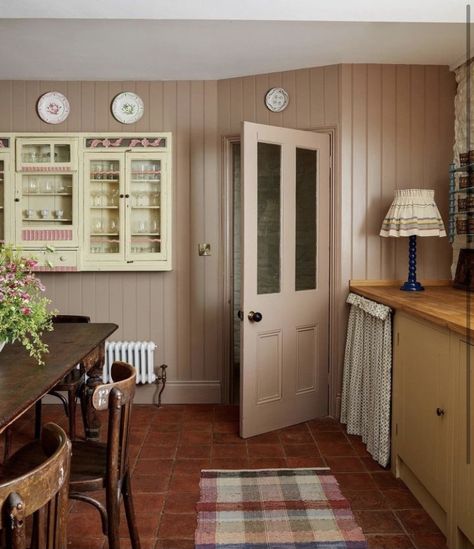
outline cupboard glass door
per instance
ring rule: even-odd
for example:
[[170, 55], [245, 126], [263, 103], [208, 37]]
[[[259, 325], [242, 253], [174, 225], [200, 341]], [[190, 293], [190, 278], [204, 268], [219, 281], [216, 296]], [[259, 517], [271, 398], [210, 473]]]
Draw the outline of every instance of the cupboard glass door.
[[35, 247], [49, 245], [61, 247], [77, 244], [77, 226], [78, 222], [77, 211], [77, 173], [52, 173], [32, 172], [18, 174], [16, 196], [15, 200], [17, 204], [16, 214], [17, 242], [26, 247]]
[[85, 227], [86, 247], [85, 254], [89, 261], [100, 260], [121, 261], [124, 255], [124, 206], [123, 161], [124, 157], [123, 153], [116, 154], [112, 153], [100, 155], [96, 153], [86, 155], [85, 171], [84, 175], [85, 181]]
[[77, 156], [76, 145], [76, 140], [72, 139], [54, 138], [45, 139], [43, 138], [21, 138], [17, 140], [17, 158], [16, 163], [18, 171], [66, 171], [75, 170], [77, 165], [76, 156]]
[[166, 238], [165, 209], [164, 205], [167, 199], [164, 192], [165, 186], [163, 179], [166, 173], [165, 158], [164, 154], [127, 153], [127, 193], [129, 197], [127, 201], [128, 232], [126, 256], [133, 261], [146, 260], [154, 260], [164, 257], [164, 252], [162, 244]]

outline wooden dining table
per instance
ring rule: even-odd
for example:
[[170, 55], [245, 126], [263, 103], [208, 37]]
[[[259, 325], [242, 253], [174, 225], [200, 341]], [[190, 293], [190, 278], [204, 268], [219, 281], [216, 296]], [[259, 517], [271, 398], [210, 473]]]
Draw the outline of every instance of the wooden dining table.
[[105, 359], [105, 340], [119, 327], [112, 323], [69, 323], [65, 324], [55, 324], [53, 331], [44, 333], [42, 340], [47, 344], [49, 351], [44, 357], [45, 365], [39, 365], [19, 343], [7, 344], [0, 353], [0, 434], [53, 388], [63, 377], [74, 369], [79, 363], [83, 364], [88, 375], [87, 383], [82, 399], [83, 416], [85, 425], [86, 437], [93, 440], [99, 437], [100, 425], [92, 406], [91, 397], [94, 387], [101, 383], [103, 366]]

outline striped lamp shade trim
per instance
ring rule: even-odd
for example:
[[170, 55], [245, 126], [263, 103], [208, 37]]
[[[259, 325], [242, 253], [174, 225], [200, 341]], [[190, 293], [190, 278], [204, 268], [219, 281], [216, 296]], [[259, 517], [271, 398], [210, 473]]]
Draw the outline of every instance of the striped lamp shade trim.
[[404, 189], [396, 191], [395, 197], [383, 221], [379, 236], [388, 237], [407, 237], [415, 235], [423, 237], [428, 236], [436, 236], [441, 237], [446, 236], [444, 224], [437, 206], [434, 200], [434, 191], [423, 189]]

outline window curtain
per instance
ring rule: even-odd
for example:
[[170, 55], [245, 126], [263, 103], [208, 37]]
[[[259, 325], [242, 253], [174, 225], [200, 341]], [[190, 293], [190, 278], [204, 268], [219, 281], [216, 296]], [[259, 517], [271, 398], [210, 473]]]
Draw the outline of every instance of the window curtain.
[[343, 384], [341, 412], [341, 422], [347, 424], [347, 433], [361, 436], [363, 441], [367, 446], [367, 450], [380, 465], [387, 466], [390, 460], [390, 415], [391, 393], [392, 342], [391, 325], [391, 312], [390, 308], [350, 292], [347, 301], [351, 306], [348, 324], [344, 363]]

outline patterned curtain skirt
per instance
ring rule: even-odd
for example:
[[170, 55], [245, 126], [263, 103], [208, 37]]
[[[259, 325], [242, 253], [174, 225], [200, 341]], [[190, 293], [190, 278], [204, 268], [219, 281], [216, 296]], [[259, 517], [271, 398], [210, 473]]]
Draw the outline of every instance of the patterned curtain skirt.
[[346, 300], [351, 306], [348, 325], [345, 353], [341, 415], [341, 422], [347, 424], [347, 433], [359, 435], [367, 446], [367, 450], [380, 465], [387, 466], [390, 459], [390, 414], [391, 392], [392, 341], [391, 326], [391, 309], [385, 306], [351, 293]]

